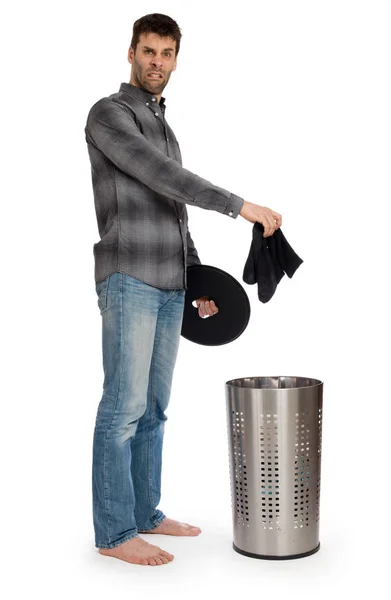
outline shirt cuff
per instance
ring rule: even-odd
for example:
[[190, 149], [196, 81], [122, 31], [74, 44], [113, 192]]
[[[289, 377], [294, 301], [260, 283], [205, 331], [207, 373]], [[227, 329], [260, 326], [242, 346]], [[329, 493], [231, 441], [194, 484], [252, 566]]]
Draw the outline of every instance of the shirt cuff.
[[236, 219], [239, 214], [242, 207], [244, 203], [244, 199], [231, 193], [231, 195], [228, 202], [227, 203], [226, 209], [224, 214], [228, 215], [232, 218]]

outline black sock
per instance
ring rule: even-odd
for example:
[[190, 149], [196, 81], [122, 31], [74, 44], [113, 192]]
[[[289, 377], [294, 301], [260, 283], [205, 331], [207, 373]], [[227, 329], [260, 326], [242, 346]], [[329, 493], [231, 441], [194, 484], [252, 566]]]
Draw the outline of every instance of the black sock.
[[269, 301], [276, 291], [277, 281], [269, 249], [267, 243], [267, 238], [264, 238], [264, 242], [256, 264], [257, 283], [258, 297], [261, 302], [265, 303]]
[[279, 265], [285, 272], [290, 279], [297, 269], [304, 261], [297, 255], [288, 242], [280, 229], [277, 229], [273, 235], [275, 239], [276, 255]]
[[277, 283], [277, 285], [285, 274], [283, 269], [282, 269], [278, 259], [277, 252], [276, 241], [276, 237], [277, 230], [273, 235], [266, 238], [267, 243], [269, 250], [270, 255]]
[[270, 300], [275, 292], [278, 283], [277, 278], [282, 276], [279, 269], [276, 277], [276, 275], [269, 247], [269, 238], [263, 238], [264, 228], [260, 223], [256, 222], [253, 228], [253, 238], [248, 257], [244, 268], [243, 279], [246, 283], [251, 284], [257, 283], [258, 293], [259, 300], [264, 303]]
[[252, 241], [249, 252], [248, 257], [245, 264], [243, 274], [243, 279], [247, 284], [251, 285], [256, 283], [256, 270], [257, 254], [261, 246], [261, 242], [259, 232], [254, 225], [252, 233]]

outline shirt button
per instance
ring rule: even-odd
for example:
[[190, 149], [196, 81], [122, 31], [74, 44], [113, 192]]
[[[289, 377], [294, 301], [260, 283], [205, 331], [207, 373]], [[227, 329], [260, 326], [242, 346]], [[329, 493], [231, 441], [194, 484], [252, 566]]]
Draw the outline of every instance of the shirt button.
[[229, 216], [233, 216], [233, 212], [231, 212], [233, 211], [229, 212]]
[[181, 217], [179, 220], [180, 224], [182, 221]]
[[149, 106], [149, 104], [150, 103], [146, 102], [146, 105]]
[[158, 112], [155, 112], [155, 116], [157, 117], [158, 116]]
[[152, 102], [155, 102], [156, 100], [157, 99], [153, 97], [152, 100]]

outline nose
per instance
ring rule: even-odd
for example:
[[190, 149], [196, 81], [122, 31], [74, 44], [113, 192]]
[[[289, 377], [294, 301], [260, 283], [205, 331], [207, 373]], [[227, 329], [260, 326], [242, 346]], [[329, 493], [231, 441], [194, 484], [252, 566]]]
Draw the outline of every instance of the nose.
[[163, 64], [162, 61], [157, 58], [154, 58], [152, 61], [152, 65], [158, 69], [160, 69], [161, 68]]

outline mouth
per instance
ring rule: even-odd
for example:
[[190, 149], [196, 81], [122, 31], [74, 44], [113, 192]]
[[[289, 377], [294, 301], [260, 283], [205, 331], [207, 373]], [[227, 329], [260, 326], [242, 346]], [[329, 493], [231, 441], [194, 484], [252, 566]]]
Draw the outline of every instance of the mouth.
[[163, 77], [161, 73], [150, 73], [146, 75], [148, 76], [146, 77], [153, 79], [162, 79]]

